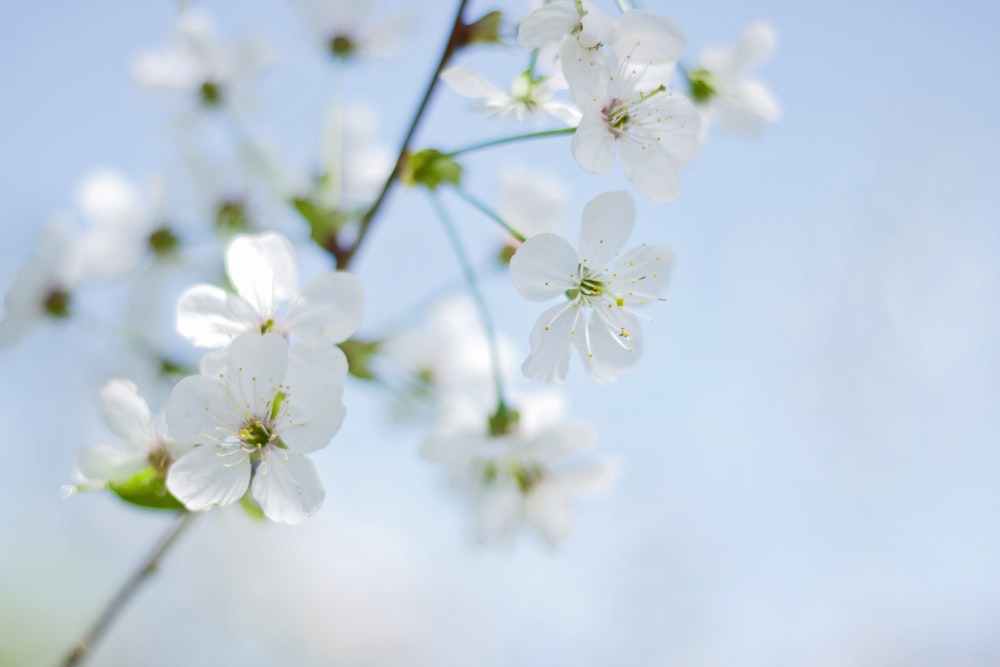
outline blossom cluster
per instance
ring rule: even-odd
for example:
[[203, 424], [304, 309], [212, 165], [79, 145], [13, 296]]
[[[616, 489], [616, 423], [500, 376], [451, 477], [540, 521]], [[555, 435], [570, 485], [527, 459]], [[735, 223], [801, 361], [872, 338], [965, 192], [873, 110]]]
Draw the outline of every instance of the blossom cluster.
[[[50, 224], [5, 295], [0, 345], [13, 346], [42, 320], [76, 320], [88, 286], [110, 280], [134, 282], [131, 303], [147, 314], [169, 297], [157, 279], [173, 271], [185, 281], [184, 292], [170, 296], [168, 327], [149, 316], [133, 317], [125, 336], [169, 382], [169, 395], [154, 413], [134, 378], [112, 376], [97, 392], [107, 426], [123, 443], [90, 445], [78, 455], [78, 489], [106, 488], [135, 506], [196, 512], [239, 504], [251, 514], [294, 525], [303, 522], [325, 502], [321, 473], [308, 455], [329, 445], [345, 419], [344, 391], [355, 381], [383, 389], [397, 419], [432, 416], [419, 455], [440, 465], [472, 510], [479, 540], [507, 544], [521, 525], [531, 526], [548, 545], [558, 545], [570, 532], [574, 498], [607, 488], [616, 477], [616, 463], [586, 453], [598, 444], [596, 429], [566, 416], [567, 397], [551, 386], [540, 392], [522, 388], [515, 375], [549, 386], [566, 381], [575, 349], [585, 372], [601, 384], [613, 383], [634, 367], [644, 349], [643, 309], [665, 299], [675, 253], [663, 243], [629, 245], [641, 212], [632, 191], [618, 189], [578, 197], [556, 177], [524, 168], [505, 173], [502, 202], [486, 204], [464, 183], [462, 157], [472, 151], [544, 137], [569, 137], [567, 151], [585, 173], [607, 175], [617, 164], [643, 203], [662, 204], [679, 197], [681, 172], [697, 157], [711, 124], [749, 135], [780, 116], [773, 94], [750, 75], [774, 50], [774, 30], [755, 22], [731, 48], [707, 50], [692, 67], [683, 65], [688, 39], [679, 23], [655, 12], [627, 7], [613, 16], [590, 0], [550, 0], [512, 22], [496, 11], [473, 21], [460, 12], [439, 69], [441, 81], [458, 95], [476, 100], [473, 111], [529, 131], [452, 150], [403, 143], [397, 161], [378, 137], [377, 114], [344, 91], [327, 113], [316, 168], [287, 167], [281, 154], [252, 131], [256, 73], [275, 61], [274, 50], [257, 36], [226, 41], [205, 9], [182, 9], [169, 45], [140, 54], [130, 68], [137, 84], [173, 99], [181, 153], [198, 183], [197, 205], [183, 213], [179, 195], [157, 178], [144, 188], [112, 169], [98, 168], [85, 177], [76, 196], [77, 214]], [[471, 300], [439, 300], [384, 331], [361, 331], [367, 301], [360, 280], [350, 271], [373, 223], [385, 227], [389, 244], [393, 222], [380, 220], [382, 200], [398, 184], [427, 194], [447, 231]], [[519, 365], [518, 343], [495, 329], [468, 253], [453, 228], [444, 194], [455, 194], [504, 231], [497, 256], [509, 276], [508, 292], [529, 301], [554, 302], [519, 336], [530, 349]], [[302, 5], [318, 51], [340, 70], [364, 59], [392, 57], [414, 23], [411, 15], [372, 19], [361, 0], [312, 0]], [[455, 61], [480, 44], [500, 45], [513, 32], [527, 62], [506, 87]], [[218, 124], [236, 139], [224, 160], [200, 147], [206, 132]], [[299, 260], [305, 245], [334, 265], [300, 285]], [[199, 351], [190, 363], [178, 362], [159, 334], [165, 328]], [[564, 210], [582, 208], [575, 245], [560, 232]], [[199, 227], [178, 223], [184, 217], [204, 221]]]

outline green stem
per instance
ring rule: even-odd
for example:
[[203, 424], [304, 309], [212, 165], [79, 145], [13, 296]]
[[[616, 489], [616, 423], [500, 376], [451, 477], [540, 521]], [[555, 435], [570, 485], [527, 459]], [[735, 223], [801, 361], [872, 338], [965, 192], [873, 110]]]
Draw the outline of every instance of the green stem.
[[499, 349], [493, 324], [485, 301], [479, 288], [477, 278], [456, 230], [455, 226], [436, 193], [430, 192], [430, 198], [462, 267], [468, 288], [477, 306], [487, 338], [498, 404], [501, 408], [506, 405], [499, 356]]
[[150, 554], [117, 592], [103, 610], [91, 628], [78, 643], [62, 663], [62, 667], [73, 667], [79, 664], [89, 653], [94, 645], [104, 634], [143, 582], [156, 572], [162, 559], [194, 517], [192, 513], [183, 510]]
[[554, 136], [573, 134], [577, 128], [563, 128], [561, 129], [544, 131], [524, 134], [501, 138], [471, 145], [446, 153], [446, 157], [453, 157], [486, 148], [524, 140]]
[[497, 223], [508, 233], [522, 243], [527, 239], [524, 235], [515, 229], [495, 212], [464, 189], [456, 186], [455, 191], [461, 198]]
[[630, 2], [630, 0], [615, 0], [619, 8], [623, 13], [632, 9], [635, 9], [634, 3]]

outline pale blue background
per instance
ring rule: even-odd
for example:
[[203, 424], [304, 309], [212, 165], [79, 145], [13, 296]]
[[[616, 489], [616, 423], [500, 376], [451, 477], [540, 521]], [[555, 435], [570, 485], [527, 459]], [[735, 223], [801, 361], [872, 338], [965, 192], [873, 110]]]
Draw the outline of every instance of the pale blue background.
[[[653, 310], [645, 358], [633, 373], [611, 387], [598, 387], [573, 366], [568, 384], [575, 415], [597, 419], [604, 451], [622, 460], [624, 479], [609, 496], [580, 504], [576, 534], [555, 554], [528, 538], [508, 553], [493, 554], [470, 544], [465, 514], [437, 471], [415, 456], [422, 431], [388, 425], [377, 394], [357, 385], [348, 388], [349, 419], [332, 446], [315, 456], [329, 493], [322, 512], [303, 527], [259, 526], [234, 513], [202, 519], [97, 650], [93, 665], [613, 666], [1000, 665], [1000, 492], [997, 488], [1000, 302], [998, 211], [997, 5], [985, 2], [716, 2], [648, 3], [684, 24], [692, 57], [705, 45], [729, 42], [754, 18], [768, 18], [780, 32], [779, 52], [761, 71], [783, 106], [784, 118], [753, 141], [713, 133], [673, 204], [641, 204], [636, 239], [670, 244], [679, 254], [668, 302]], [[0, 453], [0, 663], [53, 665], [163, 528], [163, 521], [96, 495], [60, 501], [76, 449], [103, 436], [94, 390], [110, 369], [100, 361], [113, 350], [85, 331], [47, 327], [0, 356]], [[0, 225], [0, 285], [5, 289], [50, 212], [70, 208], [77, 181], [94, 165], [116, 166], [138, 180], [162, 171], [182, 179], [163, 102], [136, 89], [127, 75], [129, 58], [170, 38], [172, 3], [12, 3], [0, 28]], [[272, 37], [281, 57], [262, 78], [260, 133], [298, 160], [312, 159], [322, 111], [338, 90], [294, 8], [281, 3], [212, 2], [227, 37], [247, 31]], [[420, 193], [395, 191], [357, 268], [370, 296], [370, 332], [458, 272]], [[379, 7], [424, 7], [404, 57], [347, 76], [346, 86], [381, 105], [388, 144], [395, 144], [438, 51], [452, 3], [384, 3]], [[575, 234], [580, 208], [595, 192], [628, 186], [618, 174], [599, 179], [580, 173], [562, 139], [480, 154], [467, 162], [471, 187], [485, 198], [495, 198], [494, 168], [510, 162], [541, 162], [572, 184], [566, 233]], [[509, 126], [468, 119], [466, 101], [442, 89], [417, 143], [447, 148], [508, 132]], [[538, 307], [522, 303], [499, 274], [486, 282], [502, 330], [523, 344]], [[486, 50], [460, 59], [502, 81], [520, 62]], [[489, 223], [469, 213], [461, 222], [477, 261], [491, 253]], [[475, 1], [470, 16], [502, 5]]]

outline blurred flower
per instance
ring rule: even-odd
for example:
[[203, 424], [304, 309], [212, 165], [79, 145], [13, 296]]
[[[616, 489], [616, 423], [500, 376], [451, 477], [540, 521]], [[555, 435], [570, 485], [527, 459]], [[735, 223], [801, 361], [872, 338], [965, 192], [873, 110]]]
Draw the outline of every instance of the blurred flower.
[[47, 317], [59, 319], [68, 317], [71, 313], [73, 290], [88, 276], [86, 262], [81, 254], [79, 240], [67, 223], [61, 221], [49, 225], [43, 232], [30, 258], [20, 268], [4, 299], [4, 316], [0, 323], [0, 346], [10, 345], [18, 341], [37, 321]]
[[500, 217], [518, 231], [528, 238], [544, 232], [554, 232], [558, 227], [569, 196], [566, 184], [548, 172], [519, 166], [505, 169], [501, 175], [501, 201], [498, 211]]
[[287, 343], [276, 333], [261, 334], [250, 332], [237, 337], [227, 349], [226, 370], [216, 378], [200, 375], [183, 378], [172, 392], [166, 415], [170, 432], [178, 441], [198, 445], [170, 467], [166, 483], [169, 491], [192, 512], [236, 503], [248, 489], [268, 519], [297, 525], [316, 512], [322, 504], [325, 494], [314, 465], [304, 454], [326, 447], [339, 429], [345, 415], [342, 383], [297, 373], [289, 364]]
[[[565, 380], [572, 349], [577, 348], [588, 371], [598, 382], [607, 383], [616, 379], [635, 364], [641, 351], [641, 330], [633, 308], [661, 298], [666, 289], [674, 253], [665, 246], [640, 246], [620, 256], [621, 251], [632, 230], [635, 217], [635, 202], [627, 192], [617, 191], [597, 195], [583, 210], [578, 253], [565, 239], [554, 234], [541, 234], [527, 240], [510, 261], [511, 280], [520, 294], [531, 301], [543, 301], [564, 295], [568, 301], [543, 312], [530, 335], [531, 352], [522, 367], [525, 376], [550, 385]], [[582, 319], [584, 328], [576, 330]]]
[[369, 56], [384, 57], [392, 55], [414, 22], [411, 15], [397, 15], [366, 26], [365, 13], [375, 4], [364, 0], [299, 0], [299, 4], [306, 16], [310, 29], [314, 31], [322, 44], [335, 58], [346, 60], [358, 56]]
[[190, 9], [182, 12], [177, 20], [173, 46], [157, 52], [147, 52], [136, 58], [131, 68], [136, 82], [145, 87], [173, 92], [188, 99], [202, 109], [212, 109], [236, 103], [239, 89], [250, 75], [271, 59], [271, 52], [268, 46], [257, 38], [243, 38], [230, 45], [225, 45], [217, 34], [214, 19], [202, 9]]
[[487, 115], [503, 116], [512, 115], [520, 122], [530, 115], [537, 115], [540, 111], [548, 114], [570, 127], [576, 126], [580, 119], [580, 112], [570, 104], [551, 99], [554, 93], [567, 87], [562, 77], [534, 77], [527, 71], [522, 73], [515, 79], [509, 92], [504, 91], [494, 85], [481, 75], [469, 69], [455, 66], [441, 72], [441, 79], [462, 96], [481, 100], [476, 106], [485, 111]]
[[703, 114], [702, 136], [707, 134], [709, 116], [726, 130], [738, 134], [752, 135], [758, 133], [764, 124], [774, 122], [780, 117], [780, 109], [770, 90], [758, 80], [749, 77], [750, 72], [769, 59], [774, 49], [776, 38], [775, 29], [763, 22], [755, 22], [748, 27], [738, 41], [727, 49], [710, 49], [703, 52], [696, 69], [688, 73], [692, 98], [699, 104]]
[[[607, 461], [567, 465], [566, 459], [582, 450], [593, 448], [597, 441], [596, 432], [589, 426], [562, 422], [556, 413], [542, 414], [535, 424], [513, 420], [503, 432], [491, 432], [486, 418], [470, 419], [470, 415], [481, 414], [465, 406], [456, 406], [458, 418], [449, 419], [422, 445], [421, 456], [446, 466], [455, 487], [473, 503], [476, 517], [476, 535], [481, 542], [493, 544], [508, 543], [522, 523], [534, 527], [549, 546], [556, 546], [568, 536], [572, 528], [571, 504], [576, 496], [598, 492], [610, 486], [616, 476], [617, 466]], [[544, 411], [552, 403], [539, 396], [525, 401], [526, 412]]]

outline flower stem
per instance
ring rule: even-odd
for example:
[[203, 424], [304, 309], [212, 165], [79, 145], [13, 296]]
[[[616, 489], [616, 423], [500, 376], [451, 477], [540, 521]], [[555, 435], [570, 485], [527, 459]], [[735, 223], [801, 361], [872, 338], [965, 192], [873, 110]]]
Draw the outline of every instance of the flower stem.
[[453, 157], [478, 150], [508, 143], [531, 139], [572, 134], [577, 130], [571, 127], [554, 130], [549, 130], [506, 137], [475, 144], [452, 151], [445, 154], [448, 157]]
[[423, 116], [441, 73], [457, 49], [464, 45], [468, 35], [468, 28], [462, 19], [468, 0], [460, 0], [456, 10], [452, 28], [435, 70], [426, 87], [425, 91], [399, 149], [394, 167], [385, 181], [379, 194], [371, 206], [360, 219], [357, 235], [350, 246], [342, 250], [334, 249], [333, 253], [339, 270], [346, 270], [367, 236], [368, 232], [388, 193], [402, 171], [411, 142]]
[[94, 644], [102, 637], [144, 581], [157, 571], [161, 560], [196, 515], [182, 510], [165, 535], [161, 538], [154, 549], [141, 565], [123, 585], [105, 607], [91, 628], [77, 644], [60, 666], [65, 667], [73, 667], [81, 662], [89, 653]]
[[510, 225], [494, 211], [461, 187], [456, 187], [454, 191], [464, 200], [497, 223], [508, 233], [522, 243], [525, 241], [525, 236]]
[[630, 2], [630, 0], [616, 0], [616, 4], [617, 4], [621, 12], [625, 12], [635, 8], [634, 3]]
[[436, 193], [430, 191], [430, 198], [461, 264], [468, 288], [477, 306], [487, 338], [498, 404], [501, 408], [506, 405], [499, 358], [499, 350], [495, 332], [490, 314], [478, 285], [477, 278], [456, 230], [455, 226]]

